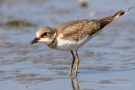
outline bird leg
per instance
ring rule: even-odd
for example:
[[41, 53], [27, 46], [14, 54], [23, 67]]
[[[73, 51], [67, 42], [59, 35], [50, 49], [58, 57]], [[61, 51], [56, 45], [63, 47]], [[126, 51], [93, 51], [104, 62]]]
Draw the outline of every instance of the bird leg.
[[77, 76], [79, 64], [80, 62], [79, 56], [77, 52], [77, 50], [75, 50], [76, 52], [76, 68], [75, 75]]
[[69, 72], [70, 76], [72, 76], [72, 72], [75, 60], [75, 56], [72, 50], [71, 49], [72, 59], [72, 65], [71, 63], [70, 74]]

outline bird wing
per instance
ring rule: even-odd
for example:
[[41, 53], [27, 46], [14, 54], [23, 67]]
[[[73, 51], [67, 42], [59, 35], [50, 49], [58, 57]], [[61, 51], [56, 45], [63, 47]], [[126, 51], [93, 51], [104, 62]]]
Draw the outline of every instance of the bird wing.
[[97, 20], [75, 20], [77, 21], [66, 22], [68, 23], [61, 24], [56, 27], [57, 31], [57, 35], [62, 34], [63, 36], [63, 38], [73, 40], [78, 41], [83, 38], [87, 35], [88, 36], [89, 35], [90, 36], [95, 33], [100, 29], [100, 24], [95, 21]]
[[127, 10], [121, 10], [112, 15], [110, 15], [106, 17], [102, 18], [98, 20], [87, 20], [89, 19], [83, 20], [78, 20], [65, 23], [61, 24], [56, 27], [57, 33], [57, 35], [62, 34], [65, 40], [66, 38], [68, 39], [72, 39], [78, 41], [78, 40], [83, 38], [87, 35], [91, 36], [99, 31], [103, 28], [108, 24], [110, 23], [117, 18], [125, 14], [125, 12], [129, 11], [129, 9]]

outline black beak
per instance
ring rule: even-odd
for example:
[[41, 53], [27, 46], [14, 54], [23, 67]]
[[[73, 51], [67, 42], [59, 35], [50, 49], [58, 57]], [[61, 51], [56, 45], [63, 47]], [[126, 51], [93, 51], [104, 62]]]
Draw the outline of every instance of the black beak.
[[37, 38], [36, 38], [32, 40], [31, 43], [32, 44], [37, 43], [39, 39]]

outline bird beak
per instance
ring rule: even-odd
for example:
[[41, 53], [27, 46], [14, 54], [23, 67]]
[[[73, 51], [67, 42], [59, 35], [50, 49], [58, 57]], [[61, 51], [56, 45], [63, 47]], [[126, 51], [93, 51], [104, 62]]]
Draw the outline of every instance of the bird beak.
[[39, 40], [39, 38], [34, 38], [31, 42], [31, 44], [37, 43]]

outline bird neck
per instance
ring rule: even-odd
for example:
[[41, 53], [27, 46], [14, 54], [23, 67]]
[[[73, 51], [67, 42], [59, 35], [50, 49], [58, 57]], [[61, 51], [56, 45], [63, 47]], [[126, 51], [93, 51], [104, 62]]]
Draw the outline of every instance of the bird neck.
[[56, 30], [54, 34], [53, 37], [54, 35], [52, 42], [50, 44], [46, 45], [51, 48], [55, 48], [57, 45], [57, 35]]

